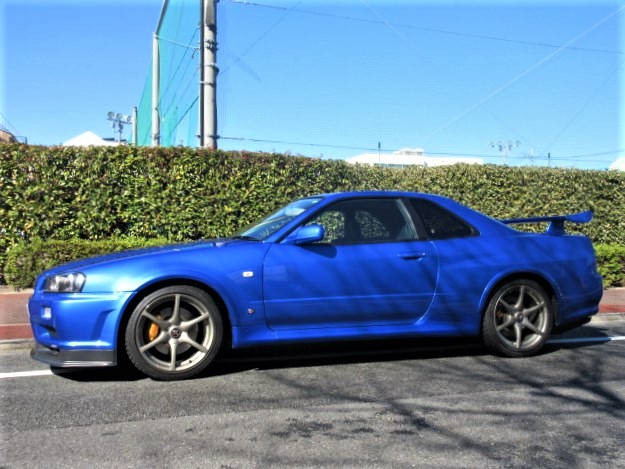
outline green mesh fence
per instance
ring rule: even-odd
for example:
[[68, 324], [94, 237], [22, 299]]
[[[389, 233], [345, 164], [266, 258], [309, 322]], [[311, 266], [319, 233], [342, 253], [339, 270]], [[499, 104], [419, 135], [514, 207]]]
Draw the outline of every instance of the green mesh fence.
[[[201, 0], [170, 0], [165, 5], [157, 31], [159, 62], [159, 84], [158, 103], [160, 126], [160, 145], [165, 146], [174, 146], [179, 145], [196, 146], [198, 139], [199, 72], [200, 56], [199, 52]], [[154, 106], [152, 99], [152, 71], [149, 72], [138, 111], [137, 144], [150, 146], [152, 138], [152, 110]]]
[[137, 135], [132, 135], [132, 142], [141, 146], [147, 146], [151, 145], [152, 131], [151, 111], [152, 107], [152, 71], [150, 70], [147, 77], [137, 114]]

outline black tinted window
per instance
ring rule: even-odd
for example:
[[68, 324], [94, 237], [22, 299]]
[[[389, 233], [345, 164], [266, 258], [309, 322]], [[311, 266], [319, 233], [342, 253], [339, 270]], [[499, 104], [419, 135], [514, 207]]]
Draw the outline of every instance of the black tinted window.
[[410, 221], [398, 200], [394, 199], [358, 199], [336, 203], [329, 207], [306, 224], [321, 224], [325, 230], [325, 236], [322, 243], [362, 243], [384, 241], [401, 241], [412, 240], [416, 237]]
[[419, 216], [425, 229], [427, 237], [431, 239], [443, 239], [457, 237], [467, 237], [475, 234], [475, 230], [468, 224], [454, 214], [435, 203], [422, 199], [410, 199], [411, 204]]

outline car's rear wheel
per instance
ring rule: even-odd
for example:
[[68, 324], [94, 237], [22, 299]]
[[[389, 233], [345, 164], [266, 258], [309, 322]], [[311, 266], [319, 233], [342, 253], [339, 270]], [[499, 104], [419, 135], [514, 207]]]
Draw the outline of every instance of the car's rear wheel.
[[515, 357], [529, 356], [538, 352], [545, 344], [551, 332], [554, 318], [554, 310], [550, 297], [538, 283], [530, 280], [514, 280], [504, 284], [493, 294], [486, 310], [483, 321], [483, 337], [485, 345], [506, 356]]
[[217, 307], [211, 297], [205, 291], [189, 286], [172, 286], [157, 291], [147, 296], [139, 303], [130, 316], [125, 333], [125, 344], [129, 360], [143, 373], [155, 379], [166, 380], [184, 379], [194, 376], [206, 368], [214, 358], [220, 348], [223, 332], [223, 323]]

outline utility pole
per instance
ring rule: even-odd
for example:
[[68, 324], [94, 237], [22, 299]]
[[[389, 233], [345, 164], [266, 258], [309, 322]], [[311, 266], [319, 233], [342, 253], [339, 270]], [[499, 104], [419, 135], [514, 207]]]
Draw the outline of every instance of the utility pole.
[[217, 124], [216, 91], [218, 69], [216, 57], [217, 47], [217, 25], [216, 4], [218, 0], [202, 0], [200, 46], [201, 50], [199, 108], [199, 146], [211, 149], [217, 149]]

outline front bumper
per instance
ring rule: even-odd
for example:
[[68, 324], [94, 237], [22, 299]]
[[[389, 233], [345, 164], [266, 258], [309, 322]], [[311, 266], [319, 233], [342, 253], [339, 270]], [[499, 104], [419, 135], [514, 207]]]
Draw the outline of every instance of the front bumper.
[[54, 367], [96, 367], [117, 366], [116, 350], [63, 350], [53, 346], [47, 347], [36, 342], [34, 346], [31, 350], [30, 355], [34, 359]]
[[35, 344], [30, 357], [55, 367], [79, 367], [114, 366], [117, 362], [117, 338], [122, 315], [125, 306], [132, 296], [132, 292], [63, 294], [64, 293], [44, 293], [38, 290], [29, 300], [28, 308]]

